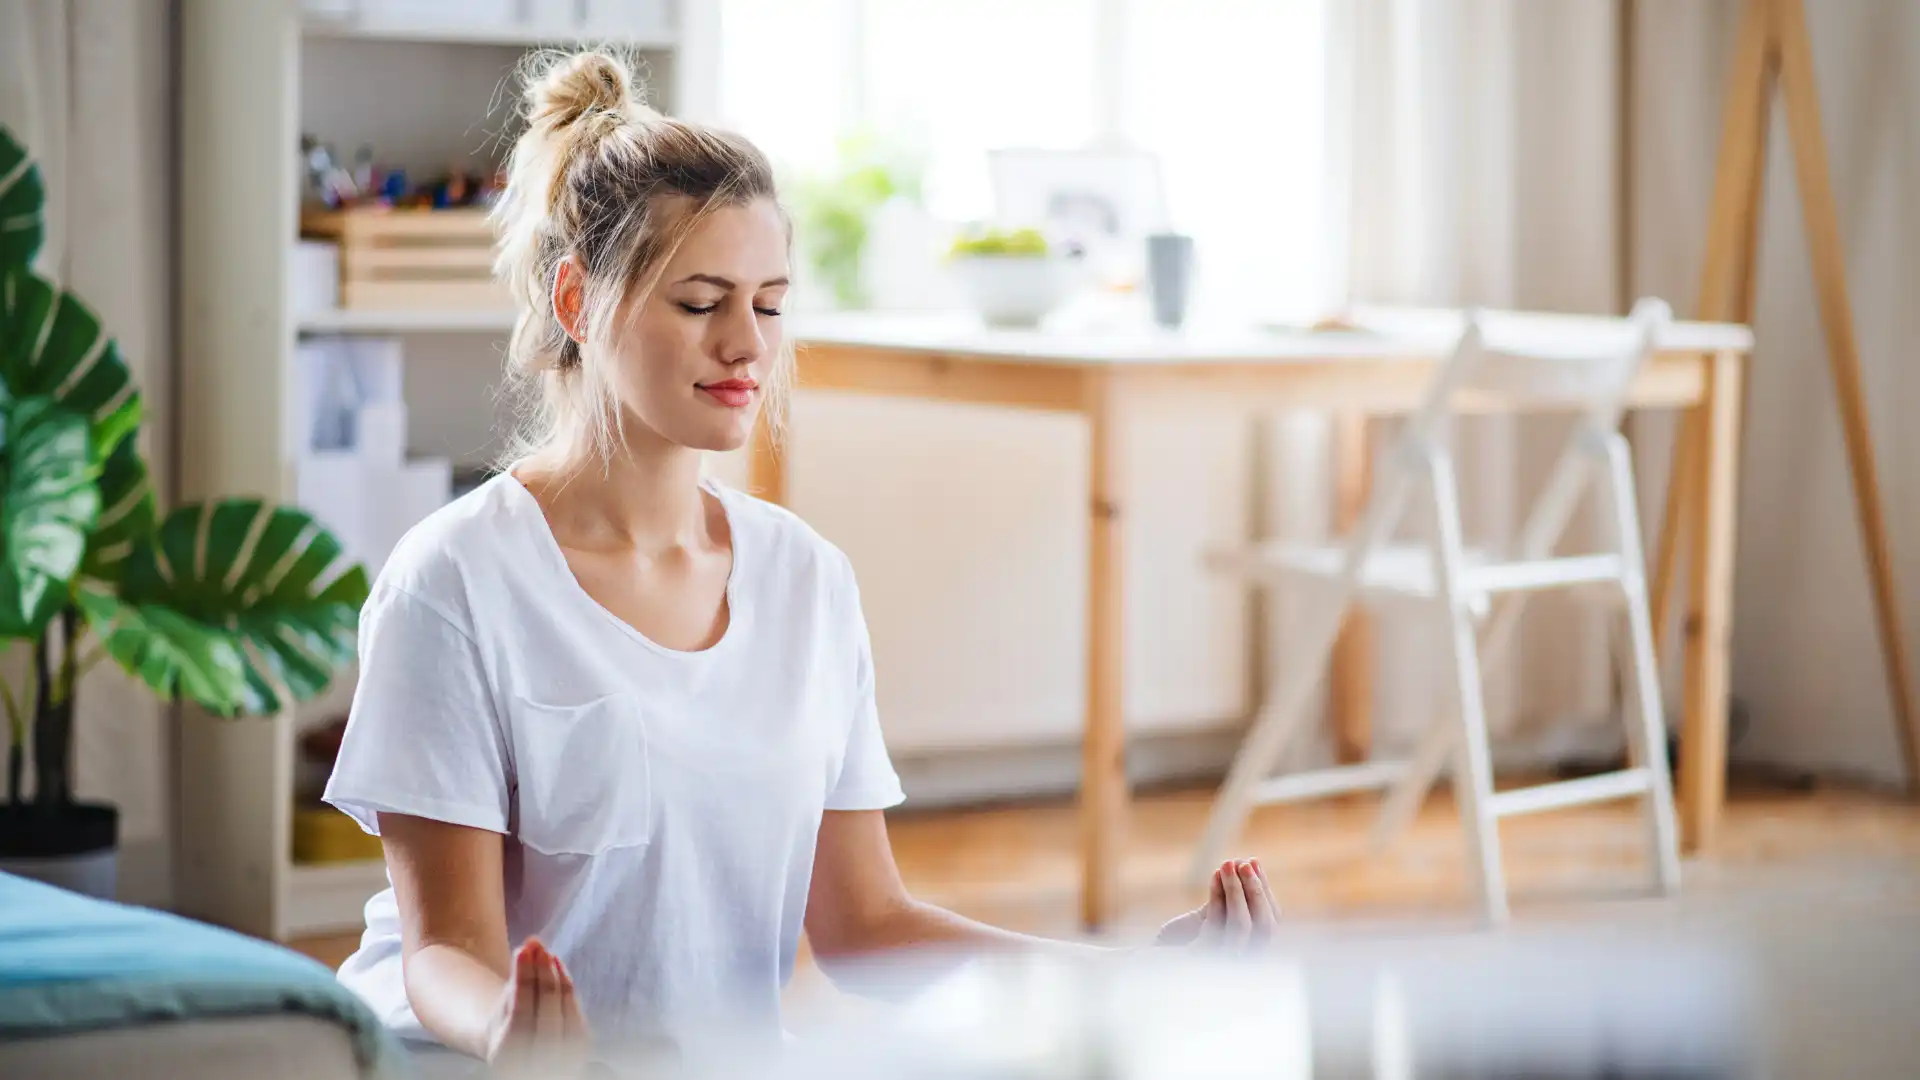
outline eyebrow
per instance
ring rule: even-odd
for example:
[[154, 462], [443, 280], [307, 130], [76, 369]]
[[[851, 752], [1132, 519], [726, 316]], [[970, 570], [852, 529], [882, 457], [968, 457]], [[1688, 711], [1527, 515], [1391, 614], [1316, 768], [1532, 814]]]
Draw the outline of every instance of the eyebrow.
[[[735, 282], [724, 277], [701, 273], [697, 273], [682, 279], [675, 284], [702, 283], [713, 285], [722, 289], [731, 291], [737, 287]], [[763, 282], [759, 287], [763, 289], [778, 286], [784, 286], [790, 283], [788, 277], [780, 277]]]

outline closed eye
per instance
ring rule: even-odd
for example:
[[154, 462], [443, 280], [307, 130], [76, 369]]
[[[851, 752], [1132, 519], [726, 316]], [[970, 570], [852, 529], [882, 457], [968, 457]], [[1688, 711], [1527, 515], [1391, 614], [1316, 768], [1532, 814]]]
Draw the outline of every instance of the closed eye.
[[[678, 301], [677, 305], [684, 311], [693, 315], [707, 315], [712, 313], [718, 308], [719, 304], [697, 305]], [[755, 305], [754, 310], [761, 315], [771, 317], [778, 317], [783, 313], [780, 309]]]

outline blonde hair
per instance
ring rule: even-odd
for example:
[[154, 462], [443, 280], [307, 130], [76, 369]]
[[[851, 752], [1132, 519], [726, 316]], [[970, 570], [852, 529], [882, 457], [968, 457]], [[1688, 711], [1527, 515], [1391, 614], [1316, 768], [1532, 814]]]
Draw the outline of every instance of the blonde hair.
[[[511, 149], [505, 190], [492, 213], [498, 236], [494, 271], [513, 295], [518, 313], [507, 350], [507, 389], [521, 402], [521, 424], [509, 450], [509, 461], [553, 450], [571, 456], [590, 449], [606, 464], [619, 444], [622, 422], [611, 373], [593, 358], [606, 355], [620, 307], [630, 300], [644, 302], [680, 243], [714, 209], [764, 198], [777, 200], [773, 171], [764, 154], [740, 135], [663, 116], [643, 102], [628, 62], [615, 52], [599, 49], [579, 53], [537, 52], [521, 66], [525, 128]], [[588, 350], [567, 334], [552, 308], [557, 267], [571, 256], [584, 278], [583, 312]], [[775, 434], [781, 429], [793, 367], [792, 345], [784, 344], [767, 380], [764, 421]]]

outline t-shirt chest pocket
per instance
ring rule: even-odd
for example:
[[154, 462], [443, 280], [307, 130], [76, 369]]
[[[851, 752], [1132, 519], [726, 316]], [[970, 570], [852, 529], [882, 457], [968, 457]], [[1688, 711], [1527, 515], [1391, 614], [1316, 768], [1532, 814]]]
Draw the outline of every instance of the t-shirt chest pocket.
[[548, 854], [598, 854], [612, 849], [646, 844], [651, 835], [653, 818], [650, 750], [644, 717], [631, 695], [615, 694], [577, 705], [552, 705], [515, 697], [511, 701], [518, 816], [517, 836], [523, 844]]

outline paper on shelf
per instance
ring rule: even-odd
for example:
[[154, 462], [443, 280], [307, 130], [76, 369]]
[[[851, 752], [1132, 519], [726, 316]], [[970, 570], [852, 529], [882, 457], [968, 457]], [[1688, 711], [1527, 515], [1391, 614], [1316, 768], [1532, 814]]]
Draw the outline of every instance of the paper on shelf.
[[339, 538], [347, 555], [356, 561], [371, 562], [367, 539], [366, 514], [368, 503], [363, 494], [364, 462], [352, 451], [313, 451], [297, 460], [295, 501]]
[[379, 467], [397, 468], [405, 461], [407, 446], [407, 410], [404, 404], [397, 402], [376, 402], [361, 406], [358, 412], [356, 451], [371, 469]]
[[353, 371], [359, 403], [402, 403], [404, 399], [404, 384], [403, 343], [399, 338], [349, 337]]

